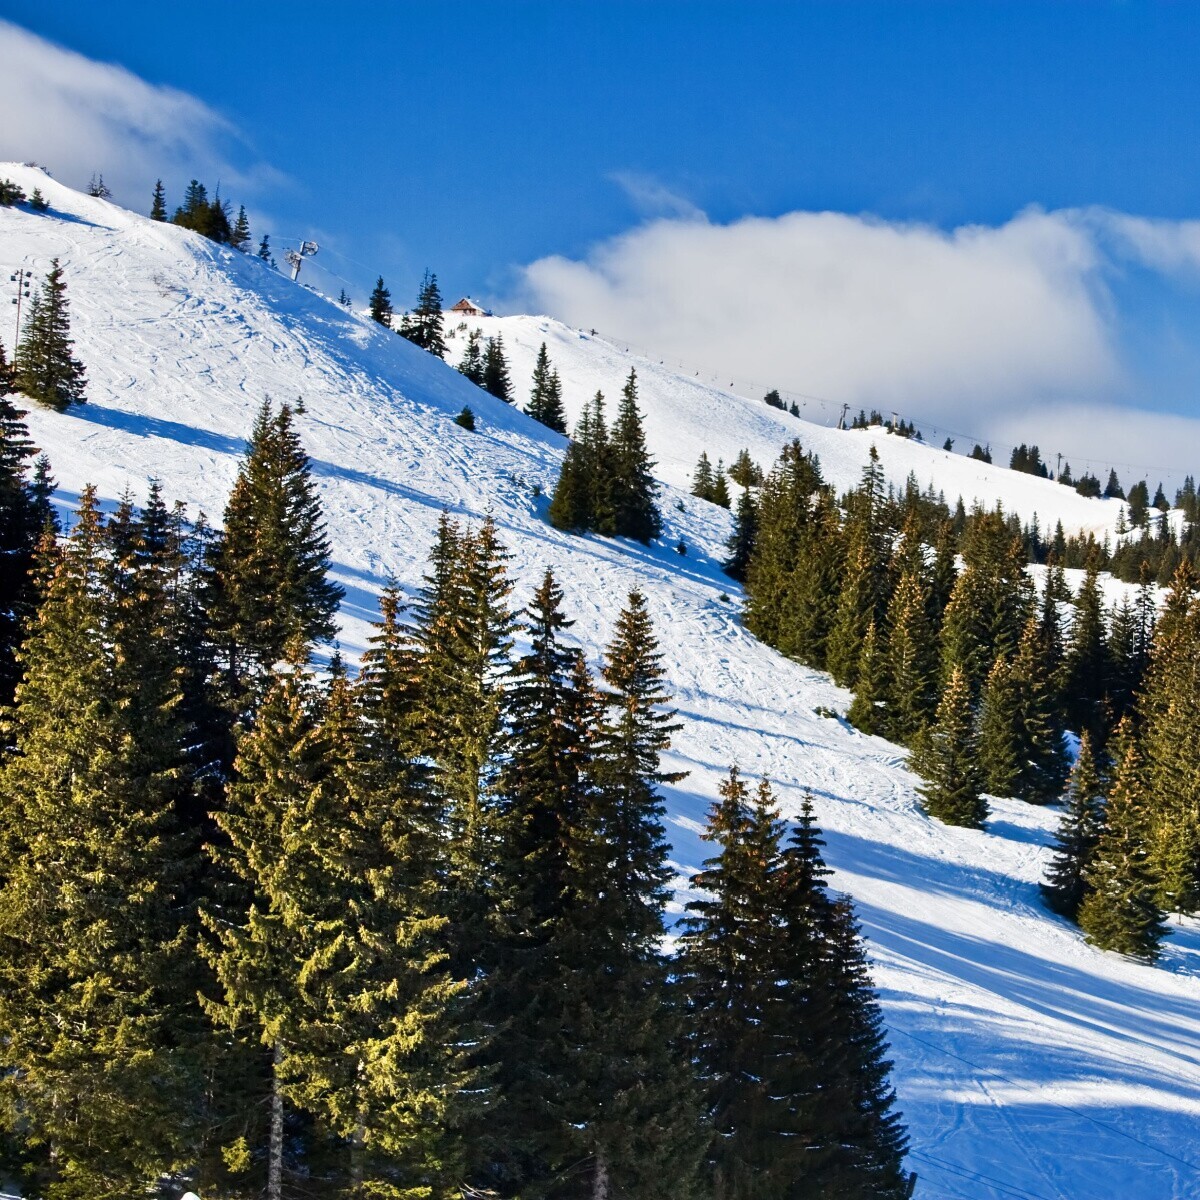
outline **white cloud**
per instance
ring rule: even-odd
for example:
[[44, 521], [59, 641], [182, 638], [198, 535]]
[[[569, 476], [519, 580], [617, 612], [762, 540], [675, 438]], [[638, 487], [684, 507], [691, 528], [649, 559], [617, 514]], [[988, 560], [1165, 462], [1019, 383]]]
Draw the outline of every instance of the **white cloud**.
[[1111, 303], [1103, 278], [1105, 262], [1092, 231], [1075, 215], [1030, 209], [1000, 227], [967, 226], [948, 232], [923, 224], [902, 224], [845, 214], [796, 212], [776, 218], [747, 218], [722, 226], [696, 216], [655, 220], [600, 245], [582, 262], [552, 256], [529, 265], [522, 275], [526, 302], [576, 325], [592, 327], [702, 368], [859, 405], [901, 409], [953, 428], [987, 433], [999, 416], [1054, 400], [1114, 395], [1124, 383], [1110, 328]]
[[639, 213], [645, 217], [669, 217], [692, 221], [702, 221], [706, 219], [704, 212], [691, 201], [653, 177], [636, 172], [618, 171], [608, 177], [620, 187]]
[[[95, 173], [101, 173], [117, 199], [141, 209], [155, 177], [183, 182], [193, 174], [212, 184], [219, 178], [227, 191], [253, 191], [283, 179], [274, 169], [255, 163], [233, 125], [194, 96], [169, 87], [150, 84], [122, 67], [98, 62], [45, 40], [13, 24], [0, 19], [0, 59], [8, 65], [0, 75], [0, 156], [3, 160], [38, 161], [64, 182], [79, 187]], [[242, 166], [229, 162], [235, 156]]]

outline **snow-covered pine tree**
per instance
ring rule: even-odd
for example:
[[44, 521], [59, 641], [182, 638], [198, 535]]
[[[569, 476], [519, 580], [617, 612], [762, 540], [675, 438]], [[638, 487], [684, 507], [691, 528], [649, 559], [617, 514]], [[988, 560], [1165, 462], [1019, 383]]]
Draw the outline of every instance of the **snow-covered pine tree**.
[[73, 341], [70, 335], [70, 323], [63, 270], [55, 257], [40, 291], [32, 299], [24, 330], [15, 357], [15, 388], [37, 402], [59, 411], [64, 411], [73, 404], [85, 402], [85, 371], [81, 362], [72, 356]]
[[443, 359], [446, 353], [442, 299], [436, 275], [426, 270], [419, 291], [417, 303], [411, 313], [406, 315], [400, 330], [401, 334], [416, 345]]

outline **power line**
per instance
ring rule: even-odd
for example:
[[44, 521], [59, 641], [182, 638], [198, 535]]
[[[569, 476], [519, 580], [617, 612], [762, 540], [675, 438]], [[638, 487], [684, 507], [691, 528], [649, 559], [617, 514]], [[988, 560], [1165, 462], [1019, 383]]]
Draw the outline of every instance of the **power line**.
[[954, 1174], [973, 1183], [982, 1183], [991, 1189], [1020, 1200], [1061, 1200], [1061, 1197], [1048, 1197], [1018, 1185], [999, 1180], [982, 1172], [953, 1163], [923, 1151], [909, 1151], [909, 1157], [928, 1163], [934, 1167]]

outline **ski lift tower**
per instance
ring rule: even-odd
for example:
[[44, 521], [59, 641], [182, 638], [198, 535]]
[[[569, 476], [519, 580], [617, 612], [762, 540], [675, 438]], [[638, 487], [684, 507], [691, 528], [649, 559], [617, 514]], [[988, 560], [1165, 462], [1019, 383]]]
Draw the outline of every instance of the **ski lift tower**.
[[315, 255], [319, 249], [318, 243], [305, 240], [300, 243], [298, 250], [288, 250], [285, 254], [285, 259], [292, 268], [292, 280], [296, 281], [300, 273], [301, 267], [305, 258]]

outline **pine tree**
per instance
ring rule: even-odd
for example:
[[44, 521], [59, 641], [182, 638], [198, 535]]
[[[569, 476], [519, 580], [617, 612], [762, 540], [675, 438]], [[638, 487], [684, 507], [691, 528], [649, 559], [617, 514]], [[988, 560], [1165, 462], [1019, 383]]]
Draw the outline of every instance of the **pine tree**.
[[261, 239], [256, 255], [259, 259], [274, 266], [274, 262], [269, 245], [269, 235], [264, 233]]
[[533, 373], [530, 400], [525, 409], [526, 413], [543, 424], [561, 433], [566, 433], [565, 415], [562, 406], [561, 383], [557, 374], [551, 366], [545, 341], [539, 349]]
[[1014, 654], [1032, 605], [1031, 585], [1025, 570], [1026, 558], [1020, 539], [1013, 536], [1000, 512], [976, 514], [963, 543], [964, 571], [958, 576], [945, 610], [941, 633], [942, 678], [946, 682], [956, 667], [962, 666], [973, 699], [977, 696], [997, 656]]
[[488, 339], [484, 353], [481, 386], [490, 394], [506, 403], [513, 403], [510, 377], [504, 351], [502, 334], [498, 334]]
[[230, 234], [229, 244], [239, 251], [247, 252], [252, 244], [250, 227], [244, 204], [239, 209], [237, 217]]
[[0, 709], [11, 703], [21, 672], [15, 656], [36, 608], [37, 589], [34, 577], [35, 558], [48, 514], [44, 503], [39, 501], [30, 472], [31, 461], [38, 452], [29, 438], [24, 420], [26, 413], [11, 402], [9, 373], [3, 350], [0, 345]]
[[726, 471], [720, 459], [714, 473], [714, 480], [710, 498], [713, 503], [723, 508], [728, 509], [732, 506]]
[[863, 639], [859, 656], [856, 692], [846, 718], [862, 732], [868, 734], [879, 734], [886, 725], [885, 697], [889, 690], [886, 668], [885, 648], [878, 643], [875, 623], [871, 619]]
[[1094, 744], [1099, 747], [1103, 745], [1110, 717], [1107, 707], [1111, 670], [1100, 585], [1098, 562], [1094, 556], [1089, 564], [1085, 580], [1075, 600], [1075, 611], [1063, 667], [1063, 692], [1068, 722], [1073, 729], [1090, 732]]
[[1158, 943], [1165, 932], [1161, 912], [1155, 901], [1155, 882], [1145, 847], [1146, 819], [1145, 796], [1139, 778], [1142, 763], [1133, 739], [1127, 739], [1125, 754], [1117, 769], [1105, 808], [1102, 826], [1086, 877], [1087, 892], [1078, 909], [1079, 924], [1090, 942], [1104, 949], [1152, 961], [1158, 954]]
[[1014, 794], [1031, 803], [1048, 804], [1061, 795], [1069, 770], [1060, 705], [1045, 653], [1040, 619], [1035, 615], [1030, 617], [1012, 663], [1011, 679], [1016, 699], [1016, 736], [1017, 756]]
[[66, 287], [59, 261], [56, 257], [40, 291], [32, 300], [24, 332], [16, 353], [16, 389], [40, 403], [58, 411], [65, 411], [72, 403], [84, 403], [85, 369], [73, 356]]
[[224, 514], [224, 531], [210, 553], [214, 584], [214, 619], [228, 702], [239, 710], [253, 682], [282, 658], [288, 643], [328, 640], [334, 633], [334, 618], [344, 591], [328, 580], [329, 546], [308, 458], [294, 428], [292, 410], [286, 403], [274, 414], [268, 399], [260, 410]]
[[347, 309], [352, 308], [352, 299], [343, 287], [339, 290], [338, 304]]
[[98, 176], [94, 173], [87, 187], [86, 191], [88, 196], [109, 200], [113, 194], [104, 182], [102, 174]]
[[934, 724], [922, 737], [910, 758], [910, 768], [923, 777], [925, 784], [917, 789], [930, 816], [952, 825], [981, 828], [987, 816], [987, 806], [980, 794], [981, 785], [969, 683], [964, 668], [958, 667], [953, 672], [940, 701]]
[[723, 571], [739, 582], [745, 583], [754, 552], [758, 529], [758, 508], [752, 492], [747, 488], [740, 494], [734, 516], [734, 530], [725, 544], [730, 556], [723, 562]]
[[481, 330], [475, 329], [469, 333], [463, 355], [457, 368], [465, 377], [478, 386], [483, 387], [483, 353], [481, 349]]
[[886, 720], [885, 730], [889, 737], [904, 744], [912, 744], [929, 723], [936, 706], [937, 661], [934, 634], [930, 620], [931, 584], [918, 541], [917, 549], [901, 572], [887, 609]]
[[548, 572], [528, 609], [529, 653], [520, 660], [510, 696], [510, 739], [500, 782], [500, 852], [496, 870], [497, 930], [489, 951], [495, 963], [485, 986], [481, 1015], [486, 1026], [503, 1030], [487, 1055], [496, 1098], [483, 1130], [471, 1141], [480, 1157], [475, 1176], [506, 1193], [568, 1195], [579, 1188], [569, 1172], [586, 1170], [595, 1194], [606, 1195], [612, 1173], [631, 1169], [656, 1185], [653, 1169], [621, 1158], [637, 1131], [621, 1115], [632, 1097], [621, 1095], [613, 1077], [625, 1074], [611, 1036], [649, 1035], [624, 1005], [631, 1002], [643, 1023], [651, 1013], [606, 972], [609, 954], [618, 950], [622, 933], [610, 927], [609, 869], [614, 793], [596, 782], [593, 736], [600, 705], [580, 653], [561, 642], [568, 623], [561, 611], [561, 592]]
[[162, 180], [158, 179], [154, 187], [151, 210], [149, 215], [152, 220], [163, 222], [167, 221], [167, 213], [165, 203], [165, 193]]
[[720, 798], [711, 809], [703, 838], [718, 848], [691, 883], [709, 898], [689, 902], [681, 940], [681, 970], [689, 1001], [692, 1053], [705, 1094], [705, 1115], [713, 1133], [705, 1163], [714, 1195], [730, 1196], [768, 1194], [766, 1182], [777, 1169], [786, 1180], [792, 1173], [792, 1161], [778, 1158], [784, 1148], [774, 1130], [783, 1124], [790, 1098], [774, 1095], [772, 1072], [774, 1022], [768, 1022], [780, 929], [776, 909], [782, 826], [765, 780], [755, 801], [735, 765], [720, 786]]
[[591, 403], [586, 406], [564, 456], [564, 462], [549, 511], [549, 519], [556, 528], [577, 532], [593, 530], [609, 535], [614, 534], [615, 526], [611, 496], [612, 488], [611, 446], [604, 417], [603, 394], [598, 391]]
[[1019, 727], [1019, 698], [1009, 661], [1002, 656], [996, 659], [983, 690], [978, 725], [978, 756], [981, 787], [990, 794], [1003, 797], [1016, 796], [1021, 748], [1021, 731]]
[[44, 544], [45, 599], [21, 655], [25, 673], [13, 712], [14, 751], [4, 764], [0, 792], [0, 952], [0, 1111], [17, 1118], [33, 1154], [31, 1187], [45, 1195], [117, 1197], [151, 1189], [164, 1176], [195, 1161], [194, 1122], [207, 1041], [194, 997], [200, 981], [192, 949], [197, 930], [190, 894], [197, 848], [180, 827], [177, 814], [189, 781], [185, 766], [186, 731], [180, 722], [177, 668], [162, 632], [162, 581], [154, 561], [110, 552], [93, 488], [85, 489], [73, 532], [60, 551]]
[[48, 211], [50, 206], [44, 195], [39, 188], [35, 186], [31, 191], [28, 202], [30, 209], [34, 212], [42, 213]]
[[655, 502], [658, 486], [651, 473], [654, 465], [646, 448], [641, 417], [637, 404], [637, 383], [635, 370], [631, 370], [624, 388], [609, 447], [610, 476], [609, 481], [612, 512], [612, 532], [617, 536], [626, 536], [642, 542], [648, 542], [661, 534], [661, 518]]
[[436, 276], [427, 270], [424, 275], [418, 296], [417, 304], [410, 315], [406, 315], [400, 330], [402, 335], [415, 344], [440, 358], [444, 358], [446, 353], [442, 299]]
[[712, 466], [706, 452], [702, 452], [693, 475], [691, 494], [702, 499], [711, 500], [715, 480]]
[[1078, 757], [1071, 774], [1067, 800], [1052, 849], [1053, 856], [1042, 891], [1049, 908], [1072, 921], [1076, 920], [1086, 889], [1086, 884], [1103, 822], [1103, 788], [1091, 749], [1090, 739], [1085, 732], [1081, 739]]
[[383, 276], [379, 276], [369, 299], [369, 310], [371, 319], [384, 326], [391, 328], [393, 314], [390, 292], [384, 284]]

